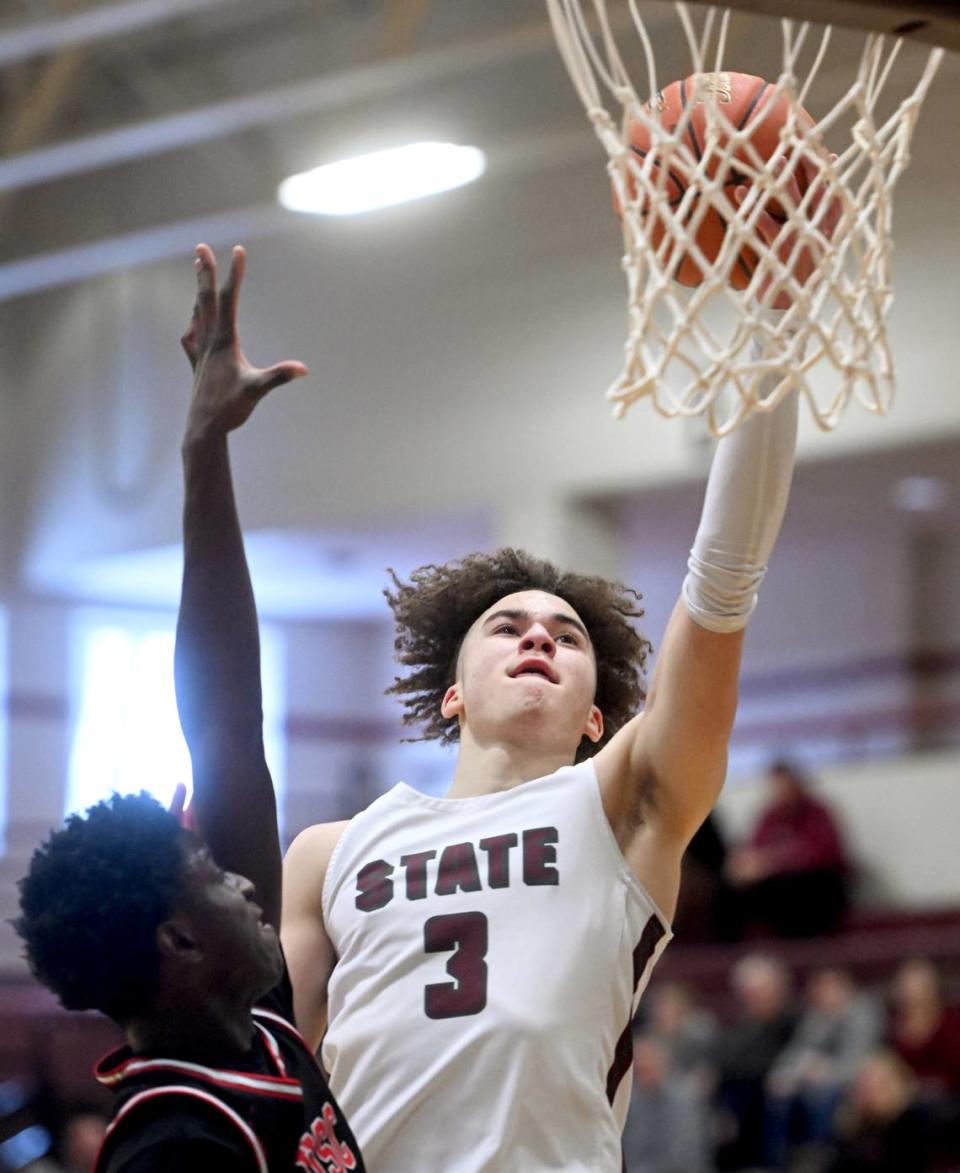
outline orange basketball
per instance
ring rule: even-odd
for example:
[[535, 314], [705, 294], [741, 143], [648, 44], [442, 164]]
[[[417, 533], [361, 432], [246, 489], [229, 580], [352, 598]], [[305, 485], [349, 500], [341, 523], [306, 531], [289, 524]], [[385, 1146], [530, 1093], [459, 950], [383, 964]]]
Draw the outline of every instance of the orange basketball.
[[[690, 185], [699, 182], [692, 160], [709, 160], [701, 172], [713, 180], [723, 164], [724, 121], [734, 130], [754, 127], [748, 141], [731, 158], [723, 180], [725, 192], [734, 206], [734, 188], [748, 182], [758, 165], [754, 152], [763, 160], [769, 159], [779, 146], [781, 130], [788, 119], [789, 99], [765, 79], [748, 74], [723, 72], [697, 75], [669, 84], [644, 109], [670, 133], [674, 131], [692, 99], [695, 103], [683, 133], [683, 145], [693, 158], [686, 164], [680, 151], [660, 163], [658, 145], [645, 125], [637, 121], [630, 126], [629, 145], [641, 160], [654, 150], [656, 167], [665, 169], [661, 196], [642, 196], [641, 213], [655, 216], [658, 197], [676, 208]], [[711, 265], [718, 258], [728, 223], [717, 209], [710, 207], [703, 216], [696, 233], [696, 242]], [[663, 258], [678, 282], [689, 288], [700, 284], [704, 275], [692, 255], [672, 256], [674, 245], [666, 247]], [[744, 246], [732, 266], [727, 280], [741, 290], [749, 283], [758, 260], [754, 251]], [[668, 227], [659, 215], [647, 231], [653, 248], [659, 248]], [[815, 120], [802, 108], [798, 125], [802, 131], [812, 129]], [[721, 119], [709, 121], [705, 106], [713, 103]], [[803, 193], [805, 172], [798, 167], [797, 181]], [[636, 180], [630, 176], [631, 195], [635, 195]], [[686, 223], [692, 218], [697, 203], [693, 201]]]

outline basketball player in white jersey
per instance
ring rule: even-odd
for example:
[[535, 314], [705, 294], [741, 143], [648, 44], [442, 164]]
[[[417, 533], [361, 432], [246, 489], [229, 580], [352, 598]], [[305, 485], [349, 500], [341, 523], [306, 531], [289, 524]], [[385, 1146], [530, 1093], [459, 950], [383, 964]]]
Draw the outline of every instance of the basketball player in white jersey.
[[[547, 1170], [611, 1173], [621, 1168], [620, 1136], [629, 1098], [631, 1019], [651, 969], [670, 937], [684, 849], [720, 793], [734, 714], [743, 634], [781, 521], [792, 472], [797, 412], [793, 396], [776, 411], [757, 417], [718, 443], [687, 575], [662, 644], [644, 710], [630, 715], [643, 698], [641, 672], [648, 645], [632, 628], [637, 596], [619, 585], [557, 571], [548, 564], [513, 550], [421, 570], [388, 597], [398, 622], [398, 658], [411, 671], [393, 687], [427, 735], [460, 742], [447, 796], [432, 799], [400, 783], [349, 822], [314, 826], [296, 838], [285, 863], [282, 938], [294, 983], [298, 1024], [321, 1056], [373, 1173], [540, 1173]], [[815, 269], [816, 257], [776, 241], [801, 281]], [[258, 813], [238, 799], [238, 817], [255, 826]], [[780, 226], [765, 216], [763, 231], [773, 241]]]

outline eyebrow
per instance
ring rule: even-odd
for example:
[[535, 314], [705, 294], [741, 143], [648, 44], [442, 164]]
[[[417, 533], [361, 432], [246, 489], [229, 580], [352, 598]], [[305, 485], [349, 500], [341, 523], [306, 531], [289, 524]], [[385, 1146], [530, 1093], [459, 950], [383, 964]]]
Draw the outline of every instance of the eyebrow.
[[[506, 618], [517, 621], [530, 619], [530, 612], [519, 609], [501, 609], [488, 616], [483, 622], [483, 626], [502, 618]], [[570, 626], [579, 632], [588, 642], [592, 642], [586, 629], [580, 621], [564, 613], [556, 612], [550, 618], [555, 622]]]

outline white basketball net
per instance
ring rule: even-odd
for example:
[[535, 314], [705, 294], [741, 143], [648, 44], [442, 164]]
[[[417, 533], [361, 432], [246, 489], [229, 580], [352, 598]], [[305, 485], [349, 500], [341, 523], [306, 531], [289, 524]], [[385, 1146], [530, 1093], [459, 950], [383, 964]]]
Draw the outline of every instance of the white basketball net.
[[[871, 413], [885, 414], [893, 396], [893, 367], [884, 325], [891, 300], [892, 190], [908, 161], [908, 149], [918, 112], [944, 52], [932, 50], [915, 90], [883, 119], [878, 102], [901, 44], [868, 34], [853, 85], [825, 115], [806, 104], [829, 43], [831, 30], [782, 20], [783, 60], [776, 86], [791, 106], [775, 155], [765, 162], [749, 144], [756, 120], [737, 133], [725, 119], [721, 128], [715, 102], [703, 102], [707, 142], [698, 161], [685, 133], [701, 90], [699, 82], [676, 127], [670, 131], [644, 104], [673, 78], [657, 79], [652, 42], [635, 0], [547, 0], [551, 21], [565, 63], [608, 158], [608, 170], [622, 213], [630, 319], [623, 372], [607, 391], [617, 416], [644, 396], [666, 417], [703, 415], [712, 434], [725, 435], [756, 410], [771, 410], [794, 387], [804, 395], [820, 428], [834, 428], [852, 395]], [[685, 3], [674, 4], [691, 57], [690, 74], [721, 73], [730, 12], [709, 8], [698, 32]], [[802, 158], [816, 160], [841, 217], [829, 239], [822, 226], [825, 199], [815, 213], [807, 193], [797, 205], [784, 188]], [[721, 249], [712, 264], [697, 246], [696, 233], [711, 206], [728, 224]], [[757, 228], [758, 216], [775, 199], [787, 217], [776, 247], [767, 246]], [[645, 90], [641, 94], [630, 80], [615, 33], [627, 31], [630, 51], [645, 58]], [[745, 245], [759, 258], [747, 289], [737, 291], [727, 277]], [[684, 253], [696, 263], [704, 279], [695, 289], [679, 285], [671, 275]], [[817, 259], [816, 275], [801, 286], [790, 264], [804, 247]], [[747, 175], [749, 194], [738, 207], [729, 197], [730, 164], [737, 154], [737, 171]], [[682, 169], [688, 188], [674, 208], [665, 190], [669, 166]], [[651, 139], [645, 159], [629, 149], [629, 127], [642, 122]], [[811, 382], [810, 371], [823, 362], [833, 368], [832, 377]], [[818, 120], [812, 134], [798, 115], [802, 105]], [[777, 295], [793, 303], [783, 312], [769, 312]], [[748, 60], [734, 67], [754, 73]], [[811, 61], [800, 80], [801, 58]], [[757, 114], [774, 105], [775, 95]]]

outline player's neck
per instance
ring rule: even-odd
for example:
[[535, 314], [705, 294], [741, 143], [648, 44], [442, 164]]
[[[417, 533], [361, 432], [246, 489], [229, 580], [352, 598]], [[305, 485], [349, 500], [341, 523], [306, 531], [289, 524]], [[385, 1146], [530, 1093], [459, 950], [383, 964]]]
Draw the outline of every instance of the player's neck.
[[565, 766], [572, 764], [573, 756], [566, 751], [521, 744], [512, 744], [501, 742], [480, 744], [463, 730], [453, 783], [445, 797], [452, 798], [464, 798], [505, 791], [537, 778], [546, 776]]
[[233, 1057], [239, 1058], [250, 1050], [256, 1032], [250, 1006], [227, 1005], [222, 999], [212, 996], [196, 1005], [175, 996], [166, 1006], [162, 995], [151, 1013], [128, 1023], [125, 1034], [132, 1051], [192, 1060], [196, 1062], [222, 1062]]

